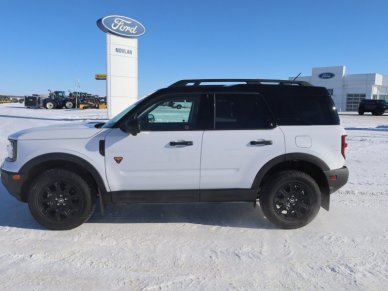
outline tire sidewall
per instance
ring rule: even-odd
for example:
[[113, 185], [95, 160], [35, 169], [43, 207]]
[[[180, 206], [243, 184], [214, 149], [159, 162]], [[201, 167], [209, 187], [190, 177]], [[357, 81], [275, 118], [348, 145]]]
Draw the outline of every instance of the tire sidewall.
[[[273, 177], [263, 189], [262, 194], [263, 197], [260, 200], [261, 207], [265, 215], [269, 221], [282, 228], [289, 229], [299, 228], [308, 224], [315, 218], [319, 211], [321, 203], [321, 195], [319, 187], [312, 177], [302, 172], [296, 171], [284, 171]], [[276, 213], [273, 201], [280, 188], [285, 184], [291, 182], [296, 182], [301, 184], [305, 187], [309, 194], [309, 198], [311, 199], [311, 208], [307, 217], [300, 219], [289, 220]]]
[[[69, 171], [60, 169], [52, 169], [54, 170], [49, 170], [40, 175], [30, 189], [28, 196], [28, 203], [32, 216], [43, 226], [49, 229], [56, 230], [68, 230], [77, 227], [86, 221], [91, 215], [94, 209], [94, 202], [91, 194], [91, 190], [87, 182], [78, 175]], [[65, 220], [59, 222], [48, 218], [40, 210], [41, 206], [39, 204], [40, 195], [46, 186], [57, 180], [63, 181], [72, 185], [80, 191], [80, 195], [83, 195], [84, 203], [82, 211], [72, 216]]]

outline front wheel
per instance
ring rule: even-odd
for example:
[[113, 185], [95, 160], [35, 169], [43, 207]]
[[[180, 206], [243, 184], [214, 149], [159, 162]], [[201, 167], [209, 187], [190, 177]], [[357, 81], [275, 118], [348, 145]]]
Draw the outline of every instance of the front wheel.
[[50, 101], [46, 103], [45, 106], [46, 109], [55, 109], [56, 108], [56, 104], [54, 102]]
[[269, 221], [278, 226], [285, 229], [292, 229], [304, 226], [311, 222], [318, 213], [321, 203], [321, 195], [319, 187], [313, 178], [306, 173], [294, 170], [280, 172], [269, 178], [269, 179], [262, 189], [260, 197], [260, 204], [263, 212]]
[[95, 205], [90, 186], [82, 177], [72, 172], [62, 169], [50, 169], [40, 175], [30, 189], [28, 197], [28, 204], [32, 215], [41, 225], [49, 229], [56, 230], [68, 230], [79, 226], [90, 218], [94, 211]]

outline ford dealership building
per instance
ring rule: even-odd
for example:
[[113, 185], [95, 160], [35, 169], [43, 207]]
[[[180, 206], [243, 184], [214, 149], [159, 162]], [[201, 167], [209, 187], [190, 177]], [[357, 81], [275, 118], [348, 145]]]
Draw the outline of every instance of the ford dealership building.
[[357, 111], [359, 102], [363, 99], [384, 99], [388, 102], [388, 76], [376, 73], [360, 74], [352, 74], [346, 75], [346, 66], [336, 66], [332, 67], [322, 67], [312, 68], [312, 76], [302, 76], [297, 79], [301, 81], [306, 81], [316, 86], [322, 86], [327, 88], [332, 96], [338, 111]]

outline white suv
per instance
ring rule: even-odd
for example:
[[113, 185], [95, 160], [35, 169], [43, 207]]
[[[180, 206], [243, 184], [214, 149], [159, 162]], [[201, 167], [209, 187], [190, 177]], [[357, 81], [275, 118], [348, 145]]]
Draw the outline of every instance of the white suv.
[[339, 118], [329, 94], [325, 88], [312, 86], [304, 82], [273, 80], [239, 79], [213, 80], [183, 80], [140, 100], [106, 123], [86, 123], [29, 129], [12, 134], [9, 138], [9, 155], [1, 167], [2, 182], [11, 194], [20, 200], [28, 203], [32, 214], [39, 223], [50, 229], [69, 229], [79, 226], [91, 216], [98, 200], [102, 210], [108, 202], [148, 203], [185, 202], [250, 202], [255, 205], [258, 201], [267, 219], [282, 228], [295, 228], [307, 225], [317, 214], [320, 207], [329, 208], [330, 194], [344, 185], [348, 178], [348, 171], [345, 165], [346, 132], [339, 124]]

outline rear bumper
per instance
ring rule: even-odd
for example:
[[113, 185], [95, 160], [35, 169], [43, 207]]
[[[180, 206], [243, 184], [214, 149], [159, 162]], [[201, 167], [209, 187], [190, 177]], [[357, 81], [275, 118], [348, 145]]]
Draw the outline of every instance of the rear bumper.
[[349, 174], [348, 168], [345, 166], [341, 168], [333, 170], [325, 171], [324, 172], [325, 175], [328, 182], [330, 194], [336, 191], [346, 184], [348, 180]]
[[1, 179], [2, 183], [11, 195], [12, 195], [16, 198], [21, 201], [22, 199], [22, 186], [24, 181], [23, 179], [19, 180], [16, 181], [12, 179], [12, 176], [18, 174], [18, 173], [9, 172], [2, 169], [1, 170]]

